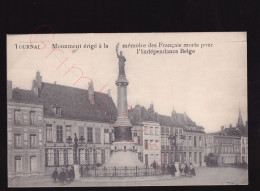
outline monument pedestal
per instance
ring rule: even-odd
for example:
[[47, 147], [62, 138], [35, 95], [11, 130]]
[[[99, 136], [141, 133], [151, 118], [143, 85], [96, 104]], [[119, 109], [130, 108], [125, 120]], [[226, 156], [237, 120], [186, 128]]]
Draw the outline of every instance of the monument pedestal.
[[105, 165], [107, 167], [144, 167], [144, 164], [138, 159], [137, 146], [135, 143], [126, 141], [127, 142], [114, 142], [112, 145], [111, 149], [113, 152], [109, 160]]

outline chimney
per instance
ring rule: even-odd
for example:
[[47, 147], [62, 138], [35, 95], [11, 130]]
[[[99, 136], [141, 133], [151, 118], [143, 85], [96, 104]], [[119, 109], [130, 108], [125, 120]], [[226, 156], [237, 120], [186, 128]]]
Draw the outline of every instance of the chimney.
[[221, 132], [224, 131], [225, 127], [224, 129], [224, 126], [221, 126]]
[[186, 123], [187, 121], [187, 115], [185, 111], [184, 113], [184, 119]]
[[37, 71], [35, 80], [33, 80], [32, 85], [32, 90], [38, 98], [39, 96], [40, 98], [40, 94], [42, 87], [42, 76], [41, 76], [39, 71]]
[[96, 103], [94, 101], [94, 85], [92, 79], [91, 82], [88, 83], [88, 98], [91, 104], [92, 104]]
[[111, 89], [108, 89], [108, 93], [107, 91], [108, 97], [111, 97]]
[[150, 105], [150, 109], [149, 107], [148, 111], [150, 114], [154, 114], [154, 107], [152, 102]]
[[7, 80], [7, 99], [12, 99], [12, 81]]

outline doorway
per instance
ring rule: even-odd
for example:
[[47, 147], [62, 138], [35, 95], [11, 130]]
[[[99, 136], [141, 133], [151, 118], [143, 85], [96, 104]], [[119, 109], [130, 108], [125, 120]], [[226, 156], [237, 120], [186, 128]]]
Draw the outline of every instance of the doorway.
[[31, 172], [37, 172], [37, 157], [35, 156], [31, 156], [30, 159], [30, 168]]

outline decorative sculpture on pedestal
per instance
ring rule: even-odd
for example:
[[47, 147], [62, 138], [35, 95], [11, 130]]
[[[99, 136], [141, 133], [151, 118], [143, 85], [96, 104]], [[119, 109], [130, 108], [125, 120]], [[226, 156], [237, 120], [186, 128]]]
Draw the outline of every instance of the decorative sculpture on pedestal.
[[112, 149], [113, 153], [110, 160], [104, 165], [109, 166], [143, 166], [143, 164], [138, 158], [136, 150], [137, 146], [132, 142], [132, 133], [131, 131], [132, 125], [128, 116], [127, 92], [127, 86], [129, 83], [126, 78], [125, 69], [125, 64], [126, 60], [121, 50], [119, 55], [118, 53], [119, 45], [119, 42], [116, 47], [116, 51], [118, 59], [119, 71], [118, 79], [116, 80], [117, 90], [117, 119], [114, 126], [114, 135], [115, 139], [112, 145]]

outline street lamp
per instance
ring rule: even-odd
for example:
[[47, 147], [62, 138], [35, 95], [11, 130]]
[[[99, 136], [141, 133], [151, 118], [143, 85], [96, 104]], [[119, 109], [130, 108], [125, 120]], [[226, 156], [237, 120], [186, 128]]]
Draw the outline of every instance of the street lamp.
[[77, 150], [78, 148], [78, 139], [76, 133], [74, 135], [74, 145], [75, 155], [75, 159], [74, 164], [76, 164], [77, 166], [78, 162], [78, 156], [77, 158], [78, 154]]
[[175, 130], [175, 135], [171, 134], [169, 138], [170, 142], [170, 145], [174, 147], [174, 162], [179, 162], [177, 156], [178, 145], [177, 138], [179, 136], [179, 139], [183, 139], [183, 135], [178, 135], [177, 134]]

